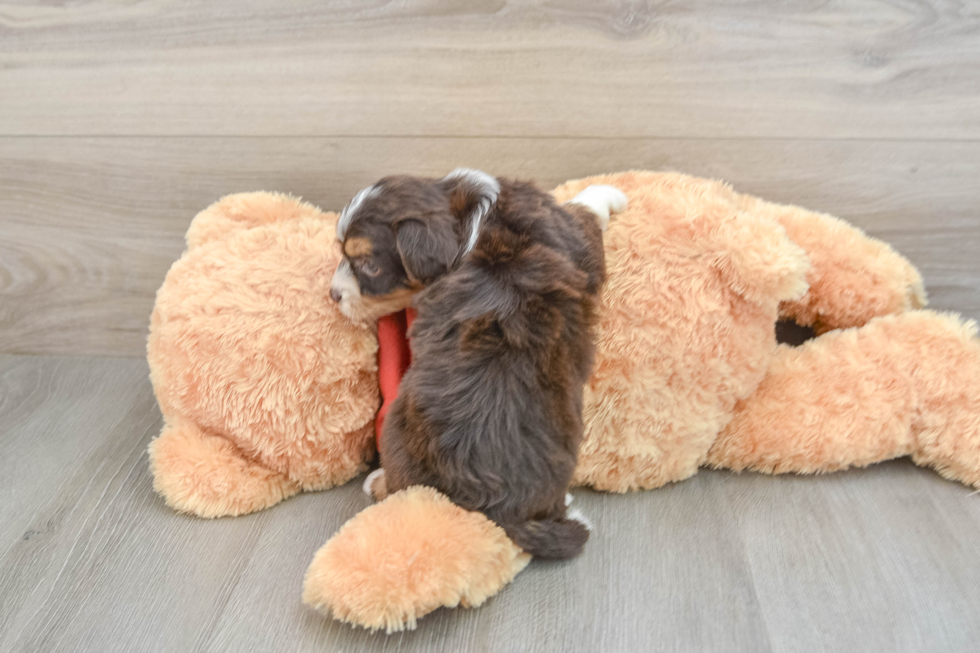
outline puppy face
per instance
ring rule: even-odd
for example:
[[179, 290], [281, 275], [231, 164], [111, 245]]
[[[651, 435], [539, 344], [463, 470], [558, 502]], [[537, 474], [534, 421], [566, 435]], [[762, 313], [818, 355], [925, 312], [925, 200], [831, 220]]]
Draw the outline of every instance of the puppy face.
[[340, 311], [354, 321], [367, 322], [409, 306], [416, 293], [450, 271], [475, 244], [481, 223], [496, 201], [499, 185], [495, 179], [479, 171], [461, 170], [439, 180], [408, 177], [388, 177], [360, 191], [343, 211], [338, 221], [337, 234], [344, 256], [331, 282], [331, 297], [340, 304]]
[[343, 257], [333, 277], [331, 285], [331, 297], [339, 303], [341, 312], [349, 318], [358, 322], [367, 322], [407, 307], [418, 288], [408, 277], [396, 249], [394, 235], [389, 227], [381, 221], [365, 219], [356, 222], [341, 243]]

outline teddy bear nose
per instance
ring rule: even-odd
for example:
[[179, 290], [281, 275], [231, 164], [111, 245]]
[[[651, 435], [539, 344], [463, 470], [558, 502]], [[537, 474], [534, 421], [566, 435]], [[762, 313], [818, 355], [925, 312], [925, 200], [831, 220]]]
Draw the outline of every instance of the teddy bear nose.
[[331, 288], [330, 292], [330, 296], [333, 301], [339, 303], [342, 298], [342, 294], [339, 290], [335, 288]]

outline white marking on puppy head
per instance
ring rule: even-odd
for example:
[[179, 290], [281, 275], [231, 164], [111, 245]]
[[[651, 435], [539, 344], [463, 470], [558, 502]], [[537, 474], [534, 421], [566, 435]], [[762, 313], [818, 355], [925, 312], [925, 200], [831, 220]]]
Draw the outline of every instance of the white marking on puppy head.
[[469, 187], [474, 194], [478, 195], [476, 207], [469, 215], [470, 225], [470, 234], [465, 247], [462, 253], [465, 254], [471, 251], [477, 242], [480, 231], [482, 221], [496, 203], [500, 190], [500, 185], [497, 179], [482, 171], [464, 168], [457, 168], [446, 176], [442, 181], [451, 181], [458, 180]]
[[357, 211], [364, 202], [380, 194], [381, 189], [378, 182], [359, 191], [342, 211], [337, 223], [336, 230], [338, 239], [343, 241], [352, 220]]
[[597, 217], [603, 232], [607, 229], [611, 214], [618, 213], [625, 209], [628, 203], [628, 198], [623, 192], [613, 186], [605, 185], [592, 185], [583, 190], [566, 204], [576, 204], [584, 206], [592, 211]]
[[331, 280], [331, 295], [338, 302], [341, 313], [351, 319], [356, 319], [352, 312], [352, 303], [357, 301], [361, 297], [360, 287], [350, 264], [346, 259], [342, 259], [337, 268]]
[[594, 527], [591, 521], [578, 509], [573, 509], [568, 511], [567, 516], [568, 520], [576, 521], [582, 524], [590, 532], [594, 530]]
[[566, 493], [564, 502], [566, 507], [570, 506], [573, 500], [573, 495], [570, 493]]

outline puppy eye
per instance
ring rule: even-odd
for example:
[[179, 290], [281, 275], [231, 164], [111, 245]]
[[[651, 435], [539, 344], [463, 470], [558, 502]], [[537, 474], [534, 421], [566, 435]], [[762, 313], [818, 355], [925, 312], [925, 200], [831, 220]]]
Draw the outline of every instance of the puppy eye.
[[377, 263], [370, 261], [365, 261], [361, 266], [361, 271], [365, 274], [371, 277], [375, 277], [380, 274], [381, 270]]

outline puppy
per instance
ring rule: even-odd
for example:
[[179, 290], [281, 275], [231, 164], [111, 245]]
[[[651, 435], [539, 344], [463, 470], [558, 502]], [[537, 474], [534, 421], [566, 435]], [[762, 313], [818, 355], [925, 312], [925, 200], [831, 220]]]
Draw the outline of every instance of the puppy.
[[413, 360], [384, 424], [380, 444], [381, 470], [365, 484], [378, 497], [415, 485], [432, 485], [464, 509], [481, 512], [501, 526], [524, 551], [541, 558], [564, 559], [579, 555], [589, 535], [587, 524], [566, 514], [566, 496], [583, 434], [582, 393], [594, 360], [593, 330], [605, 271], [602, 234], [611, 213], [625, 208], [627, 198], [614, 187], [591, 186], [563, 207], [531, 184], [495, 178], [480, 171], [458, 169], [441, 180], [390, 176], [359, 192], [341, 214], [336, 230], [344, 255], [331, 284], [331, 295], [346, 316], [363, 322], [414, 304], [418, 314], [410, 331]]

